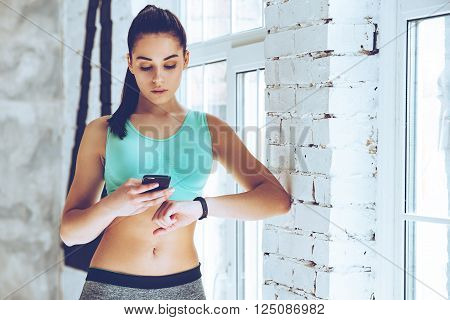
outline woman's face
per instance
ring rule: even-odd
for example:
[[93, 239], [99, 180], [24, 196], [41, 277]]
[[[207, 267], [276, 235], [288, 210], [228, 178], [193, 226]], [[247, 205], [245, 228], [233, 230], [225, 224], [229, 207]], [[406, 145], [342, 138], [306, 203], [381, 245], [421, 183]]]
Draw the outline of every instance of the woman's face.
[[[187, 67], [189, 60], [189, 54], [188, 50], [183, 58], [183, 50], [179, 46], [178, 39], [169, 34], [147, 34], [140, 37], [135, 43], [132, 53], [132, 62], [128, 54], [128, 66], [131, 72], [135, 75], [136, 81], [141, 93], [146, 99], [155, 104], [162, 104], [172, 99], [180, 84], [183, 70]], [[160, 94], [151, 92], [156, 89], [167, 89], [164, 93]]]

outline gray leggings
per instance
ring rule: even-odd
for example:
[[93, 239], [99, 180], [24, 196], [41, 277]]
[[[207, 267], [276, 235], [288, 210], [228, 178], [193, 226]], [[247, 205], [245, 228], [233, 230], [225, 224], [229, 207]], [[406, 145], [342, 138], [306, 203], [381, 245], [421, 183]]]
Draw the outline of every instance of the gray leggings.
[[200, 262], [197, 267], [182, 272], [161, 276], [144, 276], [115, 272], [103, 269], [93, 268], [89, 268], [87, 276], [79, 299], [82, 300], [206, 300], [200, 270]]

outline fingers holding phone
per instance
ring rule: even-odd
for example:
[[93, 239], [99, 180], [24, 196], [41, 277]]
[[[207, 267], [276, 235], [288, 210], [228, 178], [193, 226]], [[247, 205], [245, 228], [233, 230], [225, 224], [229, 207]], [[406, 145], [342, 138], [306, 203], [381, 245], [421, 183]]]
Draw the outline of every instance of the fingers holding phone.
[[[106, 197], [102, 199], [103, 204], [109, 208], [117, 216], [132, 216], [143, 212], [153, 206], [158, 206], [168, 199], [174, 191], [174, 188], [168, 188], [167, 178], [163, 178], [163, 180], [147, 180], [143, 183], [137, 179], [131, 178], [128, 180], [112, 193]], [[165, 181], [163, 187], [167, 184], [165, 188], [161, 188], [159, 181]]]
[[171, 177], [166, 175], [144, 175], [142, 179], [142, 184], [145, 184], [158, 183], [159, 186], [155, 189], [153, 190], [162, 190], [168, 188], [170, 184]]

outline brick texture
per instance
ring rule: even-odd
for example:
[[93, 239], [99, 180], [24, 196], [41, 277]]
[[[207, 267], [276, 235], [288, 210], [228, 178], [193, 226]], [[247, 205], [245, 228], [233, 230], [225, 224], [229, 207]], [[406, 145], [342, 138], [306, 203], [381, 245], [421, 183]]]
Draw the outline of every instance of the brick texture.
[[374, 299], [374, 266], [376, 261], [375, 246], [377, 155], [378, 54], [373, 45], [378, 32], [379, 0], [274, 0], [266, 1], [265, 14], [267, 36], [265, 40], [266, 74], [265, 102], [266, 106], [266, 164], [293, 198], [293, 206], [288, 214], [265, 220], [263, 237], [264, 269], [263, 299]]

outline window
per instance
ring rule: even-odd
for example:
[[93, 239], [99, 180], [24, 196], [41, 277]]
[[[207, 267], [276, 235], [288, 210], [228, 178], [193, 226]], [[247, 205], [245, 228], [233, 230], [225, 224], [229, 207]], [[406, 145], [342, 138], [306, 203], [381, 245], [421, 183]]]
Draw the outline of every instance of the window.
[[407, 77], [407, 100], [406, 151], [407, 159], [405, 211], [407, 222], [405, 226], [406, 238], [405, 264], [406, 274], [405, 292], [407, 299], [449, 298], [450, 284], [450, 264], [449, 255], [450, 251], [449, 206], [450, 184], [450, 147], [448, 139], [450, 122], [449, 80], [450, 72], [450, 15], [444, 15], [408, 20]]
[[[264, 89], [265, 89], [264, 74], [264, 69], [253, 70], [237, 73], [237, 95], [236, 108], [238, 123], [239, 135], [251, 153], [260, 161], [264, 164], [265, 148], [265, 132], [264, 128], [265, 124]], [[246, 300], [251, 300], [262, 299], [262, 267], [263, 263], [262, 256], [262, 243], [263, 221], [240, 221], [238, 224], [238, 251], [242, 254], [240, 259], [238, 259], [238, 270], [241, 277], [238, 280], [238, 290], [239, 296]], [[236, 192], [245, 192], [236, 184], [237, 189]]]
[[450, 33], [450, 2], [442, 0], [437, 0], [432, 3], [417, 0], [382, 1], [380, 23], [385, 31], [380, 49], [379, 151], [378, 156], [379, 168], [377, 206], [377, 244], [380, 255], [379, 260], [376, 299], [448, 299], [450, 290], [450, 206], [450, 146], [448, 142], [450, 127], [449, 117]]
[[244, 1], [240, 0], [187, 0], [185, 5], [186, 15], [185, 26], [188, 31], [188, 43], [194, 43], [204, 41], [234, 33], [263, 27], [263, 21], [264, 17], [263, 10], [263, 0], [248, 0]]
[[[190, 64], [179, 90], [179, 101], [189, 109], [200, 110], [213, 114], [227, 122], [237, 133], [254, 155], [264, 162], [264, 132], [256, 129], [264, 123], [264, 39], [267, 31], [263, 27], [263, 0], [247, 1], [209, 1], [193, 0], [180, 2], [180, 19], [186, 29], [190, 54]], [[205, 290], [208, 299], [262, 299], [262, 248], [261, 244], [262, 222], [246, 221], [235, 219], [220, 219], [211, 217], [197, 224], [195, 241], [202, 267]], [[224, 168], [221, 164], [215, 161], [211, 175], [205, 187], [203, 196], [217, 196], [242, 192], [232, 176]], [[248, 133], [243, 131], [243, 127], [251, 129]]]

